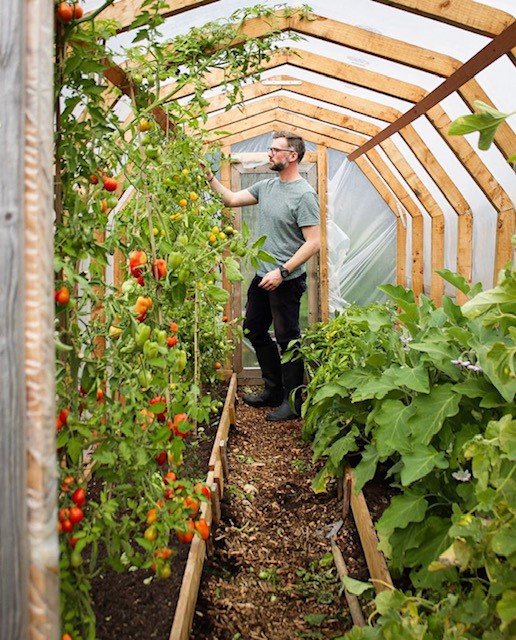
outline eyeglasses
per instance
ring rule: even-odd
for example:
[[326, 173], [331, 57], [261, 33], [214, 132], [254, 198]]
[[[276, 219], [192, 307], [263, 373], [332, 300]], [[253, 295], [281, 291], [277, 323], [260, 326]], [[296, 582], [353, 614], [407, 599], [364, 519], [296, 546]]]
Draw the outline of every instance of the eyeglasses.
[[294, 149], [290, 148], [283, 148], [273, 147], [269, 147], [268, 150], [269, 153], [274, 154], [279, 153], [277, 152], [287, 151], [291, 152], [295, 151]]

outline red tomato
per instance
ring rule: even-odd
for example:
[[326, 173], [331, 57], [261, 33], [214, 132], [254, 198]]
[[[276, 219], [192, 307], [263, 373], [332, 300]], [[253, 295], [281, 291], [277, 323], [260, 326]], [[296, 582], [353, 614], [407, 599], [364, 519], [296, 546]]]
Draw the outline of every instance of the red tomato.
[[66, 2], [61, 2], [57, 7], [57, 17], [60, 22], [64, 24], [68, 24], [73, 19], [74, 11], [72, 6]]
[[83, 9], [81, 5], [78, 2], [73, 5], [73, 17], [75, 20], [79, 20], [83, 15]]
[[156, 279], [160, 279], [165, 277], [167, 273], [167, 267], [165, 259], [158, 258], [153, 262], [152, 266], [152, 270], [154, 275]]
[[70, 515], [69, 519], [72, 524], [77, 524], [83, 520], [84, 516], [83, 510], [79, 507], [75, 506], [70, 508]]
[[58, 305], [65, 306], [69, 303], [70, 297], [70, 292], [66, 286], [62, 286], [61, 288], [55, 291], [55, 301]]
[[70, 510], [67, 508], [60, 508], [58, 512], [58, 518], [60, 522], [62, 522], [69, 519], [70, 514]]
[[198, 493], [202, 493], [208, 500], [211, 498], [211, 494], [210, 490], [207, 485], [200, 483], [196, 483], [194, 486], [194, 491]]
[[171, 471], [170, 471], [165, 474], [165, 475], [163, 479], [164, 484], [167, 485], [171, 484], [172, 482], [176, 481], [177, 477], [175, 473]]
[[171, 332], [176, 333], [178, 332], [179, 328], [177, 323], [175, 322], [170, 322], [169, 327]]
[[69, 520], [65, 520], [61, 523], [62, 531], [66, 533], [71, 533], [73, 530], [74, 526], [72, 522], [68, 519]]
[[167, 459], [167, 455], [166, 451], [161, 451], [160, 453], [155, 456], [155, 460], [158, 465], [162, 466], [166, 463]]
[[110, 177], [104, 177], [103, 180], [103, 186], [106, 191], [110, 192], [114, 192], [118, 188], [118, 184], [116, 180], [114, 178]]
[[167, 337], [167, 345], [170, 349], [171, 348], [177, 345], [178, 341], [178, 339], [176, 335]]
[[72, 501], [79, 507], [83, 507], [86, 502], [86, 493], [84, 489], [79, 487], [73, 493], [71, 497]]
[[186, 532], [180, 531], [176, 531], [177, 536], [180, 542], [186, 544], [190, 543], [193, 539], [195, 528], [194, 522], [190, 519], [185, 522], [187, 530]]
[[99, 179], [97, 175], [93, 174], [91, 174], [89, 178], [91, 184], [97, 185], [99, 181]]
[[183, 501], [185, 508], [189, 510], [191, 515], [195, 515], [198, 513], [200, 506], [200, 502], [196, 499], [191, 496], [187, 496]]

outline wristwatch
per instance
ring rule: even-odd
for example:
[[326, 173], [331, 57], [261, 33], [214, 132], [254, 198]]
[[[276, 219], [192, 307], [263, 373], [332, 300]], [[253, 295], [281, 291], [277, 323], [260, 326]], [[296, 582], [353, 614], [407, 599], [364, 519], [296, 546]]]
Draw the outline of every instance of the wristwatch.
[[283, 265], [279, 267], [280, 273], [282, 278], [285, 279], [290, 275], [290, 271]]

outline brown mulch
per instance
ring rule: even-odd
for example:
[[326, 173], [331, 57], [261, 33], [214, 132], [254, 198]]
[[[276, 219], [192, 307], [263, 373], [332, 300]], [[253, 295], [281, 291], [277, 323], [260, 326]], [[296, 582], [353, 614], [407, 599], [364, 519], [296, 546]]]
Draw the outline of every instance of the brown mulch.
[[[191, 640], [282, 640], [335, 638], [351, 627], [352, 623], [331, 557], [331, 547], [325, 535], [340, 517], [341, 505], [337, 499], [336, 484], [330, 485], [327, 493], [315, 494], [310, 486], [314, 473], [310, 445], [300, 440], [301, 421], [273, 423], [264, 420], [270, 409], [254, 409], [240, 403], [237, 409], [237, 426], [229, 433], [229, 474], [222, 507], [222, 521], [215, 533], [215, 552], [205, 565], [191, 636]], [[351, 577], [366, 581], [369, 576], [352, 517], [348, 517], [337, 538]]]

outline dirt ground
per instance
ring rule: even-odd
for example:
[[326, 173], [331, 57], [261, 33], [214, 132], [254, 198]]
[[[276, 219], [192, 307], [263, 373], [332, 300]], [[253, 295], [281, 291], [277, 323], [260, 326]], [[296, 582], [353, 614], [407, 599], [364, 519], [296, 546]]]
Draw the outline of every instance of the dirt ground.
[[[223, 502], [222, 521], [215, 533], [215, 548], [213, 556], [206, 562], [190, 640], [282, 640], [335, 638], [352, 625], [332, 559], [330, 544], [325, 536], [341, 515], [335, 483], [325, 494], [315, 494], [311, 488], [311, 481], [314, 474], [310, 446], [300, 439], [301, 421], [273, 423], [264, 420], [269, 409], [254, 409], [240, 403], [237, 409], [237, 426], [229, 433], [229, 476]], [[348, 517], [338, 536], [338, 542], [351, 576], [363, 580], [368, 580], [367, 569], [352, 518]]]

